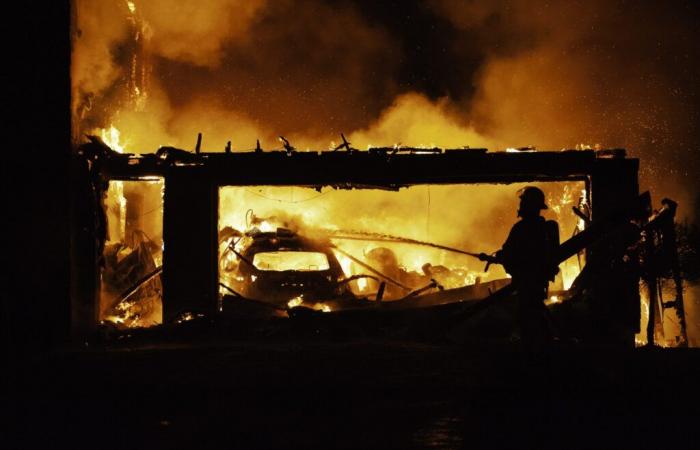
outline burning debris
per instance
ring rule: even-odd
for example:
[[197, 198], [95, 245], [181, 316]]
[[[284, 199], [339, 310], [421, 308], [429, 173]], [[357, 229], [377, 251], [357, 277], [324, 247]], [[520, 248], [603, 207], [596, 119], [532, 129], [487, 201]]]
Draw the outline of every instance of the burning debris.
[[119, 141], [119, 133], [115, 128], [105, 132], [103, 136], [116, 150], [104, 143], [100, 138], [91, 137], [91, 143], [82, 147], [79, 153], [88, 163], [90, 186], [89, 193], [96, 212], [94, 220], [98, 256], [96, 262], [99, 267], [100, 292], [96, 315], [101, 322], [109, 322], [121, 327], [147, 327], [162, 323], [162, 284], [159, 276], [162, 269], [163, 246], [162, 229], [162, 209], [163, 179], [155, 176], [125, 177], [118, 179], [110, 179], [103, 170], [116, 155], [124, 155], [129, 158]]
[[139, 232], [139, 239], [132, 242], [132, 247], [121, 242], [106, 245], [104, 255], [104, 267], [102, 273], [102, 284], [100, 318], [104, 320], [129, 327], [154, 325], [162, 322], [162, 285], [157, 276], [162, 269], [162, 265], [157, 264], [155, 256], [160, 252], [160, 248], [143, 233]]

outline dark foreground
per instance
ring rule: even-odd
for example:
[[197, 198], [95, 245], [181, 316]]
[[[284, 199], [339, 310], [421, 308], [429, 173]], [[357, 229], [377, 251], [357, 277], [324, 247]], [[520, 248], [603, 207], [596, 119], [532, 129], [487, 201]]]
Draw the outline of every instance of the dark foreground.
[[22, 363], [9, 380], [8, 420], [4, 420], [7, 448], [330, 448], [470, 448], [484, 445], [493, 448], [692, 448], [698, 437], [697, 424], [700, 417], [700, 352], [693, 350], [638, 350], [625, 352], [594, 349], [559, 349], [546, 356], [526, 358], [510, 347], [471, 347], [388, 342], [306, 342], [292, 344], [280, 342], [145, 346], [107, 350], [100, 348], [62, 351]]

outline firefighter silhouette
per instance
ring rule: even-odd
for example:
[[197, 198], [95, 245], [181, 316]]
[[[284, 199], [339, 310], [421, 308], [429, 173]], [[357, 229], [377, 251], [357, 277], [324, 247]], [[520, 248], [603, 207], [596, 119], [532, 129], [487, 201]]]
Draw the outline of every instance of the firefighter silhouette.
[[553, 280], [558, 272], [556, 253], [559, 243], [559, 229], [556, 221], [544, 219], [540, 214], [541, 210], [548, 209], [543, 191], [536, 187], [529, 186], [519, 191], [520, 204], [517, 213], [520, 220], [514, 225], [501, 249], [492, 256], [481, 254], [480, 259], [501, 264], [512, 278], [512, 283], [517, 296], [517, 320], [523, 345], [530, 348], [542, 346], [552, 339], [545, 302], [548, 283]]

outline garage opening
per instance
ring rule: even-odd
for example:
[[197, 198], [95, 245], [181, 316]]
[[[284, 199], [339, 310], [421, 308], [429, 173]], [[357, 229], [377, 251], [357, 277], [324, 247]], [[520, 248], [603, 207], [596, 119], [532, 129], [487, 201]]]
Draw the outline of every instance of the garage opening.
[[[423, 299], [430, 304], [458, 301], [474, 296], [486, 296], [509, 282], [509, 277], [499, 265], [488, 267], [472, 254], [495, 252], [504, 243], [511, 226], [517, 221], [518, 191], [532, 183], [495, 184], [418, 185], [394, 190], [317, 188], [293, 186], [224, 186], [219, 189], [219, 290], [224, 306], [227, 298], [267, 303], [280, 308], [303, 306], [322, 311], [353, 308], [378, 302], [391, 302]], [[587, 215], [589, 201], [583, 181], [534, 183], [546, 193], [548, 208], [542, 216], [558, 223], [561, 242], [584, 229], [586, 220], [573, 212], [573, 207]], [[585, 255], [581, 253], [565, 261], [550, 288], [550, 302], [556, 302], [559, 293], [568, 289], [585, 264]]]

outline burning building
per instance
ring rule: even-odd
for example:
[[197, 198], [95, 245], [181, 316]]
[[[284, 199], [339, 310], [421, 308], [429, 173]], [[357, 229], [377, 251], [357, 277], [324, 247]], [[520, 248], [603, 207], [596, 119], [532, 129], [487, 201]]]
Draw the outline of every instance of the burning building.
[[[508, 84], [493, 70], [508, 62], [492, 56], [466, 123], [463, 108], [452, 98], [433, 99], [427, 92], [395, 92], [390, 82], [380, 86], [363, 70], [348, 79], [348, 72], [330, 69], [328, 82], [299, 89], [311, 80], [306, 72], [278, 71], [277, 57], [293, 68], [297, 62], [277, 53], [289, 32], [322, 43], [317, 66], [324, 67], [340, 53], [361, 68], [392, 63], [393, 39], [363, 21], [378, 12], [341, 5], [359, 48], [346, 48], [346, 38], [317, 27], [314, 18], [337, 15], [328, 5], [308, 3], [294, 17], [299, 26], [278, 23], [289, 5], [270, 6], [264, 2], [214, 2], [205, 9], [183, 4], [175, 9], [137, 1], [95, 3], [72, 2], [73, 28], [72, 94], [73, 140], [81, 155], [76, 161], [77, 205], [92, 205], [76, 221], [80, 230], [91, 230], [88, 242], [77, 238], [76, 259], [91, 269], [74, 275], [73, 311], [75, 328], [88, 331], [101, 323], [122, 328], [150, 326], [223, 311], [245, 299], [265, 304], [283, 315], [293, 306], [335, 312], [362, 307], [394, 308], [412, 303], [430, 305], [482, 300], [509, 282], [501, 267], [486, 269], [470, 254], [497, 250], [511, 222], [514, 192], [531, 182], [543, 186], [552, 207], [548, 217], [559, 222], [562, 242], [586, 232], [586, 227], [609, 216], [639, 195], [639, 176], [648, 177], [648, 168], [619, 150], [603, 150], [600, 145], [577, 145], [577, 150], [544, 152], [525, 147], [502, 152], [462, 147], [466, 144], [499, 148], [526, 137], [499, 127], [485, 130], [509, 115], [501, 106], [486, 107], [495, 95], [502, 106], [510, 104], [493, 87]], [[634, 276], [605, 277], [609, 292], [593, 291], [590, 272], [602, 277], [613, 259], [602, 238], [588, 241], [562, 261], [548, 301], [558, 310], [570, 295], [619, 299], [586, 304], [592, 317], [608, 317], [610, 335], [624, 322], [626, 341], [640, 323]], [[449, 15], [453, 28], [478, 27], [482, 19], [503, 13], [484, 7], [462, 7], [438, 2], [430, 14]], [[325, 148], [327, 136], [314, 126], [334, 130], [341, 124], [355, 130], [339, 144], [331, 142], [331, 151], [310, 151]], [[383, 98], [378, 92], [389, 92], [394, 98], [372, 114], [374, 123], [358, 122], [355, 113]], [[583, 30], [562, 31], [558, 22], [543, 21], [540, 26], [574, 45]], [[242, 62], [286, 75], [261, 85]], [[356, 108], [326, 108], [313, 100], [332, 97]], [[518, 58], [512, 82], [533, 77], [529, 67], [522, 68]], [[288, 113], [293, 109], [305, 118], [318, 111], [311, 129]], [[657, 321], [665, 307], [682, 304], [651, 300]], [[633, 219], [638, 229], [651, 218], [651, 208]], [[278, 131], [285, 133], [280, 150], [269, 150]], [[423, 146], [375, 147], [386, 140]], [[514, 28], [525, 33], [540, 33], [515, 20]], [[534, 50], [550, 58], [553, 45], [542, 45]], [[277, 98], [275, 108], [260, 107], [264, 98]], [[194, 152], [183, 151], [200, 131]], [[477, 23], [462, 23], [466, 13], [473, 14]], [[554, 6], [545, 17], [555, 17], [563, 11]], [[215, 143], [223, 152], [201, 151]], [[100, 137], [84, 145], [84, 134]], [[574, 114], [556, 117], [567, 124]], [[252, 151], [231, 150], [251, 144]], [[456, 148], [437, 149], [435, 142]], [[201, 43], [194, 52], [191, 39]], [[657, 285], [654, 292], [670, 293]], [[223, 26], [226, 19], [238, 26]]]
[[[697, 163], [696, 5], [646, 2], [631, 8], [617, 2], [566, 3], [500, 2], [240, 2], [233, 0], [183, 3], [133, 1], [52, 3], [32, 11], [26, 23], [31, 50], [14, 60], [33, 85], [19, 91], [28, 113], [14, 115], [22, 141], [10, 153], [22, 161], [5, 174], [13, 184], [9, 220], [15, 224], [13, 265], [3, 304], [3, 332], [15, 365], [9, 376], [10, 438], [84, 444], [200, 447], [221, 438], [240, 447], [455, 447], [482, 437], [490, 447], [527, 445], [527, 437], [563, 435], [557, 446], [572, 443], [628, 447], [664, 438], [666, 447], [687, 438], [697, 414], [697, 373], [692, 349], [616, 352], [652, 337], [656, 344], [681, 346], [694, 340], [683, 335], [684, 306], [692, 316], [692, 291], [680, 275], [674, 243], [689, 244], [681, 222], [691, 216]], [[513, 291], [504, 268], [480, 261], [472, 255], [497, 250], [515, 219], [516, 191], [535, 184], [548, 195], [546, 217], [560, 224], [559, 269], [546, 303], [563, 347], [544, 369], [523, 362], [513, 350]]]
[[[531, 149], [491, 153], [485, 149], [377, 148], [359, 152], [346, 141], [334, 151], [298, 153], [285, 138], [283, 149], [214, 153], [201, 151], [201, 134], [194, 152], [164, 146], [151, 154], [128, 154], [112, 149], [97, 137], [81, 146], [78, 170], [95, 217], [87, 221], [94, 225], [80, 255], [91, 268], [73, 307], [82, 313], [78, 326], [87, 331], [101, 324], [125, 329], [180, 322], [196, 318], [254, 316], [272, 320], [306, 317], [301, 311], [317, 311], [361, 329], [375, 316], [421, 316], [440, 334], [445, 321], [457, 328], [494, 299], [510, 297], [508, 276], [501, 268], [483, 269], [476, 252], [495, 250], [505, 230], [467, 227], [495, 211], [511, 209], [515, 190], [529, 183], [541, 184], [550, 195], [553, 213], [563, 231], [559, 273], [550, 288], [550, 309], [566, 311], [562, 317], [578, 314], [606, 340], [632, 343], [640, 329], [639, 267], [628, 261], [641, 240], [658, 249], [662, 242], [645, 235], [658, 220], [651, 217], [650, 198], [638, 195], [638, 160], [627, 158], [623, 149], [544, 152]], [[666, 307], [675, 307], [683, 319], [682, 295], [679, 302], [652, 304], [657, 316]], [[581, 328], [564, 331], [567, 336], [592, 338], [594, 332]], [[675, 211], [669, 202], [663, 216], [672, 222]], [[686, 343], [683, 328], [676, 342]]]

